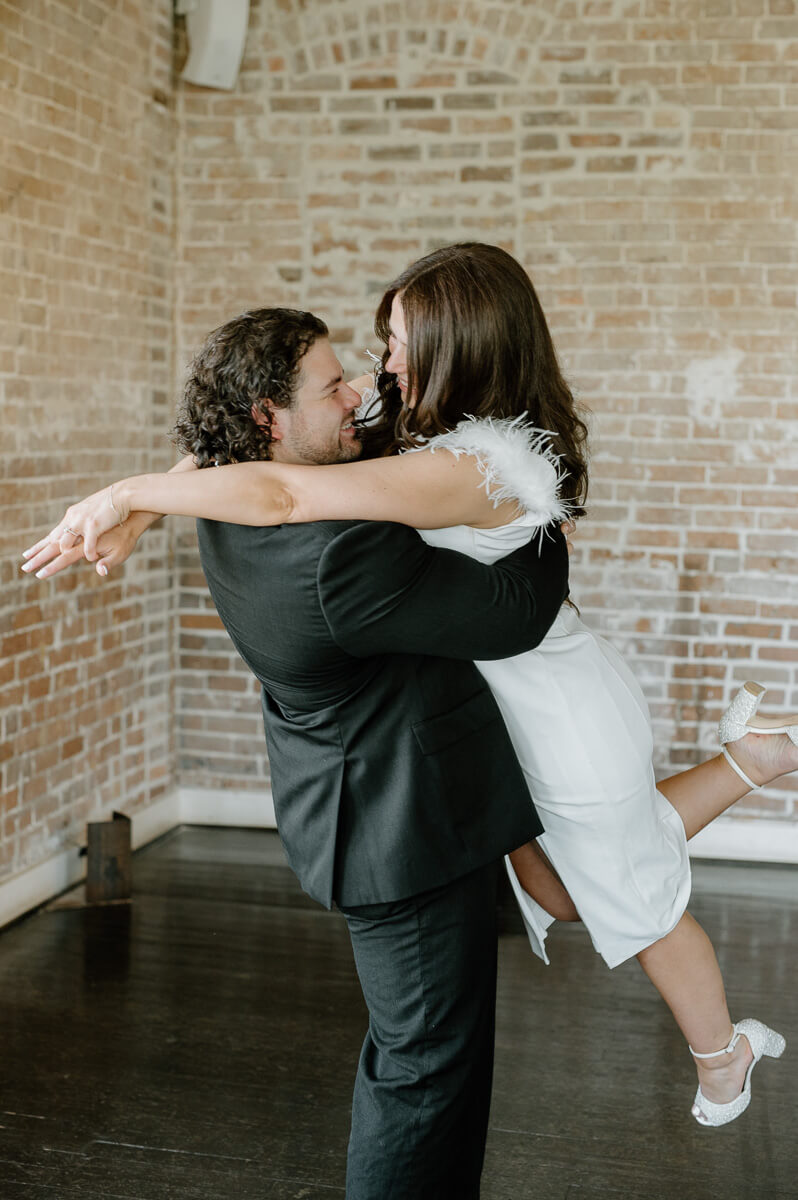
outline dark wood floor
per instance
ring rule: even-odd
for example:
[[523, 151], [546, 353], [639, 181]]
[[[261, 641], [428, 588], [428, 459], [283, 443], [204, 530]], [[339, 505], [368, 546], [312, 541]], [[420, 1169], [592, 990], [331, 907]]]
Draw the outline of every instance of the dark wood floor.
[[[285, 865], [274, 833], [190, 828], [177, 831], [134, 857], [135, 899], [130, 907], [43, 910], [0, 935], [0, 1199], [5, 1200], [323, 1200], [343, 1194], [349, 1099], [365, 1019], [344, 922], [306, 899]], [[692, 909], [715, 938], [736, 1016], [757, 1015], [786, 1033], [789, 1049], [780, 1063], [761, 1063], [754, 1075], [754, 1103], [741, 1120], [719, 1131], [700, 1129], [689, 1115], [694, 1084], [690, 1060], [669, 1015], [634, 963], [609, 973], [578, 927], [559, 927], [551, 939], [553, 966], [547, 970], [533, 958], [512, 914], [502, 939], [496, 1076], [483, 1200], [780, 1200], [798, 1197], [798, 1082], [794, 1064], [798, 1038], [798, 870], [699, 864]]]

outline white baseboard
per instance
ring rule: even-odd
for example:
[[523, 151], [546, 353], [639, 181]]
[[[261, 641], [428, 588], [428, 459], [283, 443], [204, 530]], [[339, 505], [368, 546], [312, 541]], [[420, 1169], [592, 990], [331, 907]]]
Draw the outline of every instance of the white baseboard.
[[[137, 849], [181, 824], [251, 828], [276, 828], [272, 795], [268, 787], [254, 791], [178, 787], [147, 808], [135, 813], [132, 822], [132, 845]], [[741, 861], [798, 864], [798, 822], [761, 818], [742, 819], [720, 818], [690, 841], [690, 857]], [[77, 846], [59, 853], [0, 884], [0, 928], [80, 882], [85, 877], [85, 858], [79, 857]]]
[[[137, 849], [181, 824], [213, 825], [242, 827], [275, 828], [274, 807], [269, 787], [250, 792], [177, 787], [151, 805], [133, 814], [131, 836], [133, 849]], [[79, 848], [75, 846], [57, 853], [44, 861], [20, 872], [0, 884], [0, 928], [79, 883], [85, 878], [86, 860], [79, 855]]]
[[181, 824], [260, 828], [276, 828], [274, 806], [270, 787], [265, 787], [256, 791], [240, 791], [221, 789], [208, 789], [196, 787], [178, 787], [177, 792]]
[[23, 871], [0, 884], [0, 927], [5, 925], [78, 883], [85, 875], [85, 860], [78, 857], [78, 848], [74, 847], [56, 854], [36, 865]]
[[789, 864], [798, 864], [798, 822], [775, 819], [751, 818], [719, 818], [689, 841], [690, 856], [696, 858]]

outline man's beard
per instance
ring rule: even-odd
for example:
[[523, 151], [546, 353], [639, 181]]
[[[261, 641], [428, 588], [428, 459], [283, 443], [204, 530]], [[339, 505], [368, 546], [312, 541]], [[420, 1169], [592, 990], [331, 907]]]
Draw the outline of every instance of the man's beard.
[[325, 445], [319, 445], [313, 437], [311, 431], [303, 430], [294, 430], [294, 435], [291, 440], [290, 451], [303, 463], [310, 465], [330, 465], [355, 461], [361, 456], [363, 448], [359, 438], [347, 439], [343, 444], [339, 438]]

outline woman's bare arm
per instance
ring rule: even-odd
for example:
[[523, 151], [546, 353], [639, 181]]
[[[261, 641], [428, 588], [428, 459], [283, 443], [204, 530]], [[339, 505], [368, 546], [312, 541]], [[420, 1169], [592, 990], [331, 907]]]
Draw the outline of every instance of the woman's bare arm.
[[418, 452], [378, 459], [325, 466], [306, 466], [273, 462], [236, 464], [180, 478], [152, 475], [135, 477], [114, 485], [115, 503], [133, 511], [143, 508], [257, 526], [325, 520], [365, 519], [395, 522], [419, 528], [436, 528], [464, 524], [488, 527], [503, 524], [517, 515], [517, 507], [512, 501], [495, 509], [483, 486], [484, 480], [474, 457], [439, 451]]
[[474, 457], [439, 451], [418, 452], [386, 458], [326, 466], [304, 466], [271, 462], [251, 462], [203, 470], [144, 475], [122, 480], [69, 508], [61, 522], [44, 541], [59, 541], [63, 550], [70, 548], [75, 534], [82, 536], [85, 558], [95, 561], [97, 537], [134, 511], [191, 516], [255, 526], [337, 519], [364, 519], [396, 522], [418, 528], [438, 528], [462, 524], [491, 528], [513, 519], [519, 512], [513, 501], [494, 507], [483, 486], [484, 480]]

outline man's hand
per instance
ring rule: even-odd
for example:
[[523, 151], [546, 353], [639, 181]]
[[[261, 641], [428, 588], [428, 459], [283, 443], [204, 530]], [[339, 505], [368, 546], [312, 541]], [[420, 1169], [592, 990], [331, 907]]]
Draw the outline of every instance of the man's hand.
[[[117, 526], [99, 537], [96, 548], [99, 557], [94, 565], [98, 576], [107, 577], [111, 569], [122, 564], [132, 553], [142, 533], [160, 518], [158, 514], [137, 512], [129, 517], [122, 526]], [[84, 558], [84, 550], [82, 541], [62, 551], [58, 542], [52, 542], [49, 535], [25, 552], [27, 560], [21, 569], [27, 573], [35, 572], [37, 578], [44, 579], [51, 577]]]

